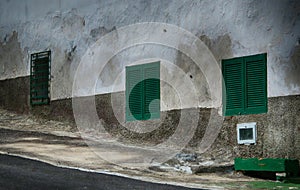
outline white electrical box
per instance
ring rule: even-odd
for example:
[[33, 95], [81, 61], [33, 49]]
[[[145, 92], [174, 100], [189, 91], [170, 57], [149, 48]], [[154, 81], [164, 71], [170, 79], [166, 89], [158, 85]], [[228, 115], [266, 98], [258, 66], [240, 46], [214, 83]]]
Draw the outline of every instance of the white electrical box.
[[237, 124], [237, 138], [238, 144], [248, 144], [246, 145], [252, 144], [256, 144], [257, 133], [256, 128], [256, 122], [253, 122], [249, 123], [243, 123]]

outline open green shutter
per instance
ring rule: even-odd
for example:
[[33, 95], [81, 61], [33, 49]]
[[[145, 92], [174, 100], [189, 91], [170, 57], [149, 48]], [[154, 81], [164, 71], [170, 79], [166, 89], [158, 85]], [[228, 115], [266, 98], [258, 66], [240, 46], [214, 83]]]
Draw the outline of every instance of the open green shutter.
[[143, 76], [142, 67], [127, 67], [126, 70], [126, 120], [128, 121], [137, 120], [141, 120], [143, 117], [142, 109], [143, 103]]
[[144, 118], [145, 120], [149, 119], [160, 118], [160, 64], [161, 63], [157, 62], [155, 63], [145, 64], [144, 67], [144, 107], [143, 105], [144, 113]]
[[261, 55], [249, 56], [244, 58], [245, 67], [246, 75], [246, 93], [245, 112], [248, 114], [252, 114], [263, 113], [267, 112], [267, 88], [266, 90], [267, 85], [266, 58], [266, 54], [259, 54]]
[[223, 104], [225, 112], [225, 115], [234, 115], [243, 113], [244, 109], [244, 80], [243, 67], [244, 67], [242, 58], [234, 58], [236, 59], [224, 60], [222, 62], [222, 69], [225, 86], [224, 89]]

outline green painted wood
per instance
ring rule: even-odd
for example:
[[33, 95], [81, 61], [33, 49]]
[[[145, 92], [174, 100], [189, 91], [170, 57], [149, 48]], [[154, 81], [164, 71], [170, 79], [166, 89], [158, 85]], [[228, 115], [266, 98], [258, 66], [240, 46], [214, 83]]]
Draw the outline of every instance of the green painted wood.
[[139, 66], [140, 67], [134, 66], [129, 66], [131, 67], [126, 67], [126, 120], [128, 121], [137, 120], [141, 120], [143, 117], [143, 89], [143, 82], [142, 84], [143, 76], [143, 68]]
[[32, 105], [43, 105], [51, 103], [50, 102], [50, 100], [49, 99], [45, 99], [41, 102], [42, 101], [32, 102]]
[[46, 62], [47, 61], [49, 60], [46, 60], [45, 62], [41, 63], [42, 62], [37, 62], [39, 63], [38, 65], [36, 61], [34, 66], [33, 64], [31, 67], [33, 69], [38, 69], [42, 67], [48, 67], [49, 64]]
[[[45, 82], [46, 83], [50, 82], [47, 80], [49, 80], [49, 76], [48, 75], [46, 76], [38, 76], [32, 75], [33, 78], [31, 78], [31, 81], [39, 81], [39, 82], [43, 80], [40, 79], [46, 79], [44, 80]], [[35, 83], [37, 82], [33, 82]]]
[[259, 54], [261, 55], [249, 56], [244, 58], [244, 62], [246, 66], [246, 82], [247, 80], [246, 89], [246, 96], [247, 94], [245, 101], [245, 113], [250, 114], [266, 113], [267, 111], [267, 71], [266, 58], [266, 54]]
[[143, 111], [144, 115], [143, 119], [148, 120], [146, 119], [151, 119], [160, 118], [160, 63], [158, 62], [154, 62], [156, 63], [152, 63], [144, 65], [144, 81], [143, 79], [144, 85], [144, 102]]
[[235, 158], [234, 162], [234, 166], [236, 171], [259, 171], [280, 172], [285, 172], [290, 176], [297, 176], [299, 172], [299, 161], [297, 160], [291, 159], [271, 158], [260, 159], [256, 158]]
[[249, 114], [267, 113], [267, 54], [260, 54], [256, 55], [249, 56], [230, 59], [222, 60], [222, 72], [224, 81], [223, 88], [223, 108], [225, 116]]
[[[48, 99], [48, 96], [46, 95], [42, 96], [44, 95], [39, 95], [41, 96], [36, 96], [32, 97], [32, 100], [37, 100], [44, 99]], [[47, 91], [46, 93], [48, 93]]]
[[126, 67], [126, 121], [141, 120], [145, 120], [159, 118], [160, 116], [160, 62], [151, 63]]
[[48, 76], [49, 71], [50, 73], [49, 69], [45, 70], [37, 70], [32, 72], [32, 75], [43, 74], [47, 74]]
[[244, 112], [244, 88], [243, 67], [243, 59], [241, 58], [234, 58], [236, 59], [227, 60], [223, 60], [222, 64], [222, 68], [225, 85], [226, 101], [224, 101], [225, 115], [238, 115]]
[[50, 102], [50, 95], [49, 97], [50, 91], [49, 92], [50, 82], [50, 73], [51, 51], [44, 51], [46, 52], [42, 52], [31, 54], [30, 73], [30, 101], [31, 105], [36, 105], [49, 104]]
[[[33, 87], [38, 87], [43, 86], [44, 88], [48, 88], [50, 85], [49, 84], [44, 82], [39, 82], [41, 83], [34, 83], [30, 85]], [[35, 89], [37, 88], [33, 88], [31, 89]]]

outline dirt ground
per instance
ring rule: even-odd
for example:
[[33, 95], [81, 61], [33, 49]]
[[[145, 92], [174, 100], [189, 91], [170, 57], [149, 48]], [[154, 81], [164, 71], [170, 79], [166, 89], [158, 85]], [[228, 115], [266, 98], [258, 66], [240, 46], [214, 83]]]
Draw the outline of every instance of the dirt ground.
[[[114, 174], [120, 176], [126, 176], [131, 178], [160, 183], [164, 183], [196, 188], [215, 189], [248, 189], [247, 183], [260, 180], [245, 176], [232, 170], [209, 173], [188, 174], [175, 170], [171, 167], [167, 168], [151, 167], [138, 167], [132, 168], [108, 162], [103, 159], [88, 146], [86, 140], [81, 138], [81, 134], [75, 126], [67, 122], [61, 122], [48, 120], [37, 118], [31, 115], [22, 115], [10, 112], [0, 109], [0, 153], [3, 154], [17, 155], [23, 157], [42, 161], [56, 166], [68, 168], [75, 168], [81, 170], [94, 172]], [[101, 147], [101, 151], [114, 154], [112, 155], [124, 162], [136, 158], [116, 152], [110, 152], [112, 148], [116, 149], [112, 143], [108, 142]]]

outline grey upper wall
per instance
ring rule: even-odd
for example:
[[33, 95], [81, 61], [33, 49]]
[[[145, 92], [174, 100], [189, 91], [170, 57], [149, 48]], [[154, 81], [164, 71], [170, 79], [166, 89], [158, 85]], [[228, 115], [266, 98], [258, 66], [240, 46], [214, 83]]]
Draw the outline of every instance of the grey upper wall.
[[[60, 99], [72, 96], [72, 85], [76, 71], [82, 57], [88, 49], [106, 34], [113, 33], [117, 35], [120, 28], [131, 24], [145, 22], [159, 22], [173, 24], [190, 32], [201, 39], [208, 47], [219, 64], [221, 59], [268, 52], [268, 97], [300, 94], [300, 1], [276, 0], [220, 0], [216, 1], [206, 0], [121, 0], [53, 0], [49, 1], [43, 0], [1, 0], [0, 5], [0, 79], [12, 78], [29, 75], [29, 53], [51, 49], [53, 54], [52, 59], [51, 99]], [[200, 101], [202, 106], [209, 105], [207, 97], [212, 96], [217, 102], [214, 107], [219, 106], [220, 102], [221, 83], [217, 83], [216, 94], [207, 94], [207, 86], [201, 70], [187, 56], [179, 54], [172, 49], [157, 45], [140, 45], [128, 48], [112, 58], [108, 63], [98, 63], [105, 64], [104, 74], [99, 77], [97, 93], [105, 93], [113, 91], [121, 91], [125, 88], [123, 71], [126, 65], [147, 58], [155, 58], [166, 62], [174, 63], [190, 76], [194, 76], [194, 81], [196, 88], [204, 99]], [[190, 42], [182, 40], [181, 46], [188, 47]], [[217, 71], [208, 71], [207, 75], [219, 75]], [[171, 73], [175, 76], [171, 80], [176, 80], [176, 73]], [[118, 78], [117, 83], [114, 76]], [[177, 85], [181, 85], [179, 80]], [[162, 93], [167, 95], [167, 91]], [[114, 88], [110, 88], [113, 84]]]

